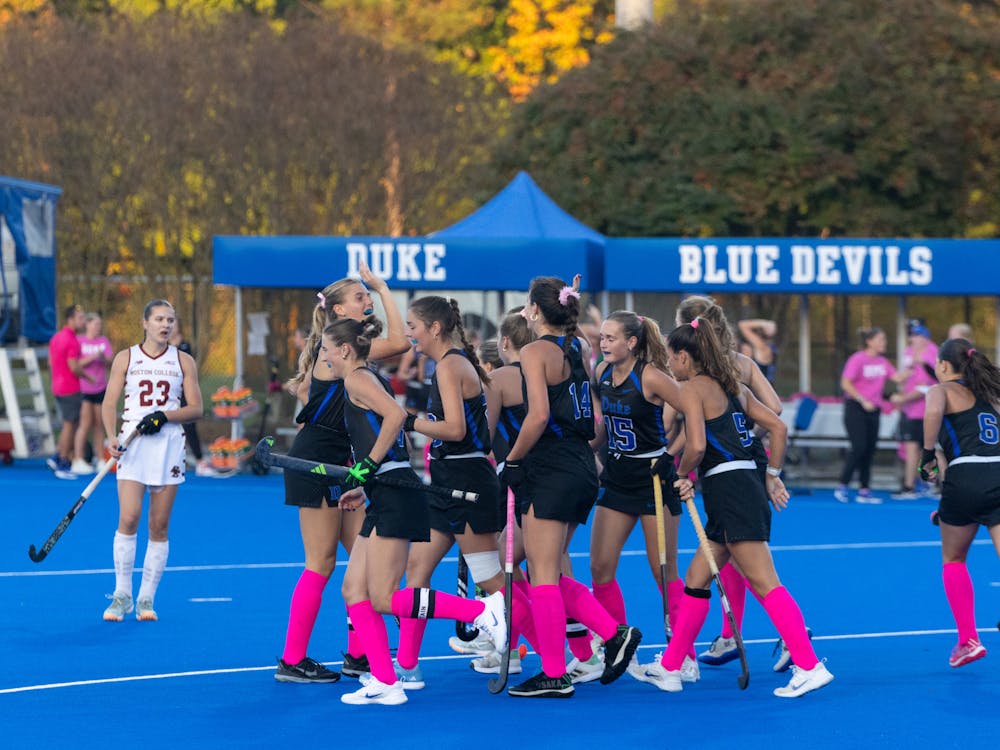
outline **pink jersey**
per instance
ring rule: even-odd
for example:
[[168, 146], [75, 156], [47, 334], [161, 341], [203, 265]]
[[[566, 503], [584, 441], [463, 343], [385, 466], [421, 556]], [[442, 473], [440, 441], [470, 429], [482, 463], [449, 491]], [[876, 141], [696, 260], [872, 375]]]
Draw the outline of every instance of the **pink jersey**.
[[896, 374], [896, 369], [888, 359], [881, 355], [872, 356], [860, 351], [852, 355], [848, 360], [843, 370], [842, 377], [852, 383], [856, 390], [862, 398], [875, 404], [880, 404], [883, 400], [883, 391], [886, 381]]
[[[904, 353], [903, 362], [903, 368], [912, 368], [913, 372], [903, 385], [902, 391], [905, 395], [918, 390], [925, 395], [927, 390], [938, 381], [932, 373], [936, 364], [938, 348], [934, 343], [929, 342], [919, 354], [914, 355], [912, 347], [907, 347]], [[901, 410], [903, 415], [910, 419], [922, 419], [925, 414], [925, 399], [921, 398], [904, 404]], [[925, 365], [925, 364], [930, 367], [930, 373]]]
[[108, 374], [108, 366], [112, 360], [114, 355], [110, 342], [107, 338], [102, 336], [94, 339], [82, 335], [77, 338], [81, 348], [82, 359], [98, 355], [97, 359], [84, 367], [84, 371], [91, 379], [80, 378], [80, 386], [83, 394], [98, 394], [106, 390]]
[[81, 348], [74, 330], [70, 326], [66, 326], [53, 336], [49, 343], [49, 355], [53, 396], [67, 396], [81, 393], [80, 378], [69, 369], [68, 359], [81, 359]]

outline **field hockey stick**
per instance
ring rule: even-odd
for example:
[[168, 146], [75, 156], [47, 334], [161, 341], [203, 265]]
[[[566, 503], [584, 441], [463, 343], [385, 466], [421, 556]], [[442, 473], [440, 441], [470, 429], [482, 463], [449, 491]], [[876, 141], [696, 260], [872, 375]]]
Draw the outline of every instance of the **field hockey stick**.
[[512, 624], [513, 552], [514, 524], [514, 514], [515, 496], [512, 489], [508, 487], [507, 492], [506, 521], [506, 546], [504, 572], [505, 587], [504, 592], [506, 625], [508, 636], [507, 642], [501, 656], [498, 677], [489, 679], [488, 688], [491, 694], [499, 694], [505, 687], [508, 679], [511, 647], [510, 636]]
[[[273, 437], [266, 437], [258, 442], [255, 453], [257, 460], [266, 467], [277, 467], [327, 477], [335, 481], [345, 478], [350, 471], [348, 467], [271, 452], [275, 441]], [[429, 493], [476, 503], [480, 496], [476, 493], [396, 479], [391, 477], [375, 476], [371, 481], [387, 486], [422, 490]]]
[[[661, 479], [659, 474], [653, 474], [653, 485], [657, 543], [660, 571], [661, 594], [666, 642], [669, 644], [671, 639], [671, 629], [669, 615], [667, 579], [666, 542], [664, 523], [664, 510]], [[653, 459], [654, 466], [657, 459]]]
[[693, 499], [687, 499], [686, 504], [700, 544], [719, 592], [722, 606], [732, 631], [739, 655], [742, 671], [738, 679], [738, 685], [742, 691], [748, 687], [750, 676], [748, 661], [745, 646], [720, 577], [720, 573], [712, 552], [709, 542]]
[[[467, 598], [468, 594], [468, 586], [469, 568], [460, 549], [458, 554], [457, 575], [457, 596], [461, 598]], [[455, 627], [456, 636], [464, 642], [470, 642], [476, 639], [479, 635], [479, 631], [473, 624], [455, 620]]]
[[[38, 563], [44, 559], [66, 530], [103, 478], [107, 475], [117, 462], [117, 458], [112, 457], [107, 459], [103, 465], [81, 494], [79, 498], [43, 544], [37, 552], [34, 545], [29, 546], [28, 554], [33, 562]], [[139, 433], [133, 429], [121, 446], [123, 451]]]

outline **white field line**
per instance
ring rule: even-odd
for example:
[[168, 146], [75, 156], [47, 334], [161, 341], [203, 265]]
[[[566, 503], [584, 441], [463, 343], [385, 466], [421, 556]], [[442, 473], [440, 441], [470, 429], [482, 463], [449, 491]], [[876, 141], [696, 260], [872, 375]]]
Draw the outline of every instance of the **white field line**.
[[[77, 687], [145, 681], [269, 671], [274, 670], [274, 665], [253, 667], [245, 667], [127, 676], [23, 686], [0, 689], [0, 695]], [[911, 637], [957, 633], [956, 629], [932, 629], [926, 630], [897, 631], [816, 636], [813, 640], [842, 640]], [[462, 659], [469, 660], [471, 655], [444, 655], [442, 656], [421, 656], [421, 661], [438, 661]], [[774, 637], [763, 639], [749, 639], [744, 642], [750, 644], [774, 643]], [[639, 649], [664, 649], [665, 643], [641, 645]], [[325, 662], [329, 666], [341, 665], [341, 661]], [[703, 646], [709, 643], [705, 642], [696, 645]]]
[[[771, 552], [813, 552], [851, 550], [921, 548], [933, 548], [940, 547], [940, 539], [929, 541], [897, 542], [868, 542], [790, 545], [771, 545]], [[285, 563], [262, 563], [168, 566], [165, 571], [174, 572], [200, 572], [209, 571], [301, 568], [304, 562], [287, 562]], [[113, 567], [100, 569], [0, 571], [0, 578], [34, 577], [80, 575], [102, 575], [115, 573]], [[626, 550], [621, 553], [623, 557], [647, 555], [645, 550]], [[572, 552], [570, 558], [589, 558], [589, 552]], [[698, 548], [680, 548], [679, 554], [693, 555]], [[978, 539], [973, 541], [974, 545], [993, 545], [990, 539]], [[445, 557], [442, 562], [457, 562], [457, 557]], [[337, 567], [347, 566], [347, 560], [337, 560]], [[141, 572], [141, 568], [137, 567], [134, 572]]]

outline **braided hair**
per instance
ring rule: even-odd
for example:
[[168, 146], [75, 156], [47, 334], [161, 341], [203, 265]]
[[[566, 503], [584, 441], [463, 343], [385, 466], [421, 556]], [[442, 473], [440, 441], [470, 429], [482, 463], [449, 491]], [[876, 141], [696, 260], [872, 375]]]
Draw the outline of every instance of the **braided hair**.
[[456, 332], [463, 351], [475, 368], [482, 383], [487, 385], [491, 382], [489, 376], [483, 368], [474, 347], [467, 339], [458, 304], [456, 300], [436, 295], [431, 295], [414, 300], [409, 308], [416, 317], [429, 327], [436, 322], [440, 324], [442, 337], [453, 340]]

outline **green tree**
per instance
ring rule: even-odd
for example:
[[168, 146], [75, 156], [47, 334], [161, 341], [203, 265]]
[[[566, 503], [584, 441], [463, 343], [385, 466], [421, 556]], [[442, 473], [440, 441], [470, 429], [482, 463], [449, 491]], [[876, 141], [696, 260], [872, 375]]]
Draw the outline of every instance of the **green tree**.
[[995, 5], [923, 0], [710, 0], [684, 4], [647, 33], [625, 34], [595, 53], [590, 65], [539, 91], [515, 113], [509, 136], [497, 150], [495, 162], [507, 175], [519, 168], [529, 168], [567, 209], [599, 230], [614, 235], [715, 235], [996, 236], [1000, 223], [1000, 28]]

